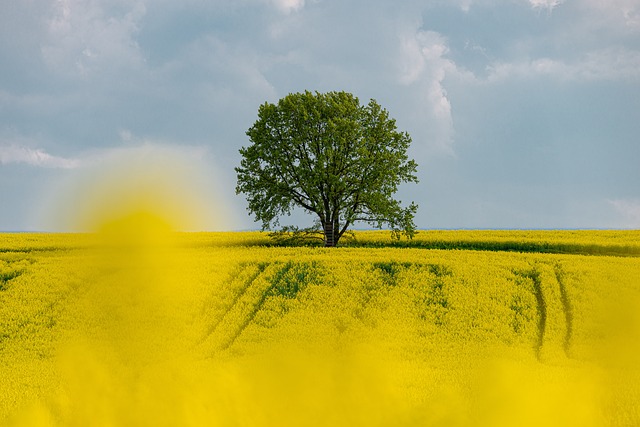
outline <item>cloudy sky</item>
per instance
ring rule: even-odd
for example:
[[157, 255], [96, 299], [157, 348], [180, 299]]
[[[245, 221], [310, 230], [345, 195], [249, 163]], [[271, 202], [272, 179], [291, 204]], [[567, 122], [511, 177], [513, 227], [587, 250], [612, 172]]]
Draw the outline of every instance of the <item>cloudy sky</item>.
[[257, 227], [246, 212], [244, 198], [234, 194], [238, 148], [249, 143], [244, 133], [256, 119], [259, 104], [276, 101], [290, 92], [347, 90], [365, 101], [374, 97], [414, 139], [410, 155], [418, 162], [420, 183], [403, 186], [397, 197], [420, 204], [416, 224], [421, 228], [640, 228], [640, 0], [19, 0], [0, 1], [0, 230], [58, 230], [66, 226], [50, 221], [52, 205], [64, 203], [69, 213], [83, 198], [67, 194], [93, 169], [135, 158], [177, 159], [183, 168], [204, 170], [193, 183], [214, 208], [228, 213], [224, 228], [245, 229]]

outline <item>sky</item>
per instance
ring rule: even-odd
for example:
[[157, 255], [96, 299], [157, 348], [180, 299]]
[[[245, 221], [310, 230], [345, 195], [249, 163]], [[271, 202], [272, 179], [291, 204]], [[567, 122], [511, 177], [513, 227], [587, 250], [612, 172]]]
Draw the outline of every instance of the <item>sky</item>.
[[[409, 154], [418, 164], [419, 183], [402, 185], [396, 196], [406, 205], [413, 200], [420, 206], [415, 221], [419, 229], [456, 228], [640, 228], [640, 0], [168, 0], [0, 0], [0, 231], [66, 231], [73, 228], [74, 213], [99, 195], [91, 185], [100, 176], [129, 176], [155, 158], [154, 175], [187, 174], [181, 181], [213, 216], [199, 224], [200, 229], [259, 229], [247, 211], [245, 197], [235, 194], [235, 168], [240, 162], [239, 148], [250, 143], [244, 132], [256, 121], [258, 106], [298, 91], [349, 91], [365, 103], [374, 98], [413, 139]], [[311, 217], [297, 213], [282, 224], [311, 222]]]

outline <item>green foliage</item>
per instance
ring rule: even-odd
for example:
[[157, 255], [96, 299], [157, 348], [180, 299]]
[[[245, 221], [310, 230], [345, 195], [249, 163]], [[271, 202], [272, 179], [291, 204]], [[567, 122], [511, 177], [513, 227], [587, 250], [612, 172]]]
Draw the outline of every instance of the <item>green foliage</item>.
[[384, 273], [384, 279], [385, 283], [392, 286], [396, 286], [396, 277], [402, 270], [410, 268], [413, 264], [409, 263], [384, 262], [376, 262], [372, 264], [374, 268], [379, 270]]
[[272, 286], [268, 293], [271, 296], [282, 296], [291, 299], [295, 298], [308, 284], [320, 284], [322, 281], [322, 276], [320, 268], [317, 263], [313, 262], [296, 263], [289, 261], [286, 265], [277, 272], [271, 280]]
[[4, 272], [0, 272], [0, 290], [3, 290], [8, 282], [14, 279], [19, 276], [24, 272], [19, 270], [14, 270], [12, 271]]
[[31, 261], [27, 259], [23, 259], [19, 256], [17, 257], [4, 255], [0, 260], [0, 291], [5, 290], [9, 282], [23, 274], [25, 270], [31, 263]]
[[295, 207], [300, 207], [317, 217], [326, 246], [334, 246], [350, 226], [358, 220], [379, 228], [388, 225], [397, 239], [402, 233], [410, 238], [415, 234], [414, 216], [418, 206], [412, 203], [406, 209], [392, 197], [402, 182], [417, 182], [415, 161], [409, 160], [406, 152], [411, 142], [410, 136], [405, 132], [397, 132], [395, 120], [373, 99], [366, 105], [360, 105], [359, 99], [346, 92], [313, 93], [307, 92], [287, 95], [276, 104], [265, 103], [259, 107], [257, 122], [246, 132], [252, 144], [239, 150], [242, 156], [241, 165], [235, 169], [237, 173], [236, 194], [245, 193], [248, 200], [248, 210], [262, 223], [263, 231], [279, 224], [279, 216], [290, 214]]
[[439, 264], [428, 264], [427, 266], [430, 272], [437, 277], [447, 276], [451, 276], [452, 275], [452, 271], [451, 270], [448, 266]]

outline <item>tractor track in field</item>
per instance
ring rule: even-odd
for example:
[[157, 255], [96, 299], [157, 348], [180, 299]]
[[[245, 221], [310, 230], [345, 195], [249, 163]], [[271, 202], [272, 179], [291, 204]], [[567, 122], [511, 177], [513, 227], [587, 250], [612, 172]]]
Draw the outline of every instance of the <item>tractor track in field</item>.
[[517, 270], [513, 271], [516, 275], [530, 281], [532, 288], [532, 292], [535, 299], [535, 309], [537, 314], [536, 335], [534, 349], [537, 360], [541, 360], [542, 356], [542, 352], [545, 342], [545, 338], [547, 326], [548, 310], [547, 303], [544, 295], [540, 271], [539, 271], [537, 266], [531, 266], [531, 268], [523, 271]]
[[[251, 275], [241, 290], [235, 297], [223, 315], [210, 327], [210, 331], [205, 337], [204, 341], [212, 338], [215, 343], [214, 351], [223, 351], [229, 349], [237, 340], [251, 323], [262, 308], [265, 302], [272, 294], [281, 279], [292, 267], [291, 263], [284, 264], [277, 263], [262, 263], [258, 265], [258, 271]], [[221, 330], [225, 325], [229, 326], [228, 330]], [[273, 276], [268, 275], [273, 271]]]
[[[216, 320], [207, 328], [201, 341], [206, 340], [210, 336], [215, 333], [218, 328], [225, 318], [230, 312], [238, 302], [246, 293], [249, 288], [258, 277], [263, 272], [267, 265], [267, 264], [262, 263], [257, 265], [257, 271], [249, 276], [245, 281], [239, 292], [237, 292], [224, 312], [220, 315], [218, 319]], [[244, 266], [245, 270], [248, 266]]]
[[258, 312], [262, 307], [269, 295], [270, 290], [272, 289], [273, 285], [261, 294], [260, 298], [256, 301], [251, 310], [248, 314], [244, 319], [241, 324], [237, 326], [232, 334], [224, 341], [222, 343], [219, 350], [225, 350], [232, 346], [246, 328], [253, 320]]
[[542, 288], [542, 282], [540, 278], [540, 274], [538, 270], [534, 268], [529, 274], [529, 278], [533, 281], [535, 297], [536, 297], [538, 315], [537, 332], [536, 355], [537, 360], [541, 360], [542, 350], [544, 343], [545, 335], [547, 324], [547, 307]]
[[554, 273], [559, 287], [566, 327], [563, 344], [563, 348], [566, 356], [570, 358], [570, 351], [573, 333], [573, 309], [564, 279], [564, 272], [561, 264], [557, 263], [554, 267]]
[[10, 282], [20, 276], [24, 273], [24, 270], [12, 270], [14, 271], [3, 272], [5, 273], [0, 273], [0, 291], [5, 290]]
[[[227, 285], [235, 287], [230, 296], [229, 302], [206, 328], [201, 343], [209, 342], [208, 346], [213, 352], [226, 350], [233, 346], [252, 323], [269, 298], [281, 291], [279, 287], [287, 280], [285, 276], [297, 264], [293, 263], [272, 262], [265, 263], [241, 265], [232, 278], [227, 279]], [[531, 263], [527, 269], [513, 271], [516, 275], [528, 281], [535, 316], [531, 321], [535, 322], [535, 335], [533, 339], [533, 350], [538, 361], [546, 360], [557, 349], [569, 358], [573, 335], [573, 309], [567, 287], [564, 270], [559, 262], [554, 263]], [[385, 289], [389, 291], [398, 285], [398, 274], [411, 265], [399, 263], [373, 263], [372, 269], [381, 273], [380, 278]], [[364, 320], [364, 312], [376, 293], [373, 289], [366, 288], [363, 295], [362, 308], [355, 316]], [[431, 265], [419, 265], [420, 268], [427, 268], [438, 278], [448, 272]]]
[[[543, 361], [543, 349], [547, 346], [561, 347], [565, 356], [571, 358], [570, 352], [573, 336], [573, 309], [565, 280], [565, 274], [560, 263], [550, 264], [545, 263], [542, 272], [539, 266], [532, 266], [531, 270], [520, 272], [521, 276], [531, 280], [536, 303], [537, 319], [537, 333], [535, 345], [535, 351], [536, 357], [539, 361]], [[564, 324], [564, 331], [561, 337], [556, 324], [549, 325], [550, 319], [552, 323], [557, 322]], [[548, 273], [545, 277], [544, 270]]]

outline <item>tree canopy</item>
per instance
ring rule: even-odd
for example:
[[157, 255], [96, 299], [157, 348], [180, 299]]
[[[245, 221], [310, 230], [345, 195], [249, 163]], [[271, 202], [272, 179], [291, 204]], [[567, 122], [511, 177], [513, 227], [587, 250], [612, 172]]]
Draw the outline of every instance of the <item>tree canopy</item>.
[[262, 225], [263, 231], [279, 224], [279, 217], [290, 214], [295, 207], [299, 207], [316, 216], [326, 246], [335, 246], [346, 231], [356, 222], [364, 222], [379, 229], [388, 225], [396, 239], [403, 234], [410, 238], [416, 233], [413, 219], [418, 206], [413, 202], [405, 209], [393, 196], [402, 182], [418, 182], [416, 175], [417, 163], [406, 154], [412, 140], [407, 132], [398, 132], [395, 121], [373, 98], [367, 105], [361, 105], [357, 97], [347, 92], [314, 93], [307, 91], [288, 95], [275, 104], [266, 102], [259, 107], [257, 121], [246, 132], [252, 144], [239, 150], [242, 156], [240, 167], [236, 167], [237, 179], [236, 194], [244, 193], [248, 201], [248, 209]]

